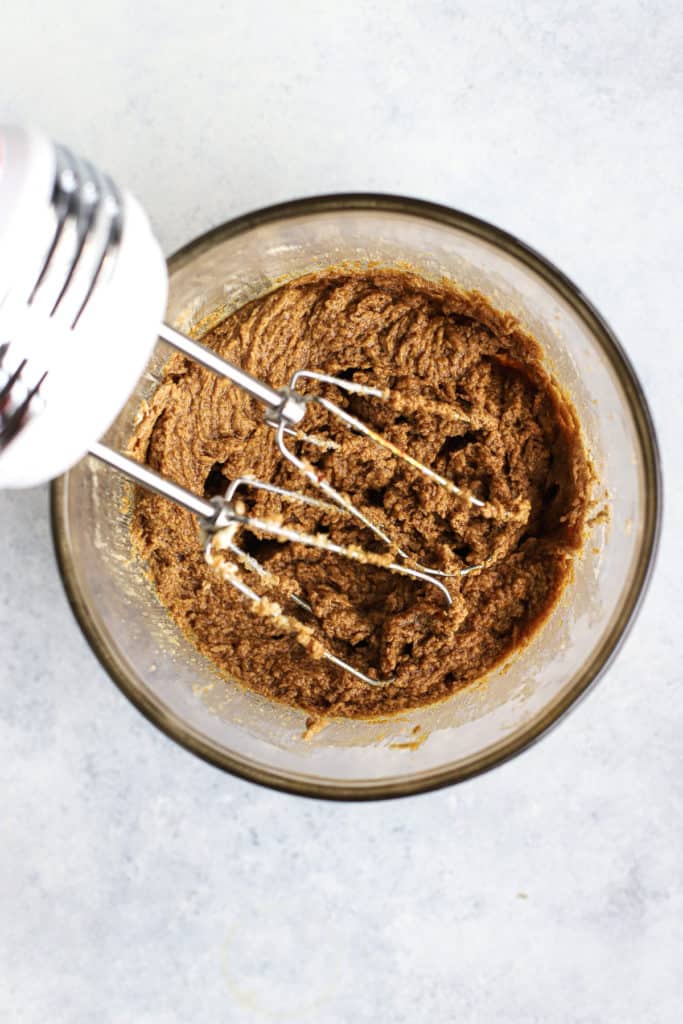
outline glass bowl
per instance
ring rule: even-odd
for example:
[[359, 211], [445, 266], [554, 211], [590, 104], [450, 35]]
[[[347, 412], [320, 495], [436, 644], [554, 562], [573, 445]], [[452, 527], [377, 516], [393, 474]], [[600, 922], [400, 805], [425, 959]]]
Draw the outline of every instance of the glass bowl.
[[[168, 321], [186, 332], [206, 317], [217, 319], [289, 279], [345, 261], [412, 269], [431, 279], [446, 276], [465, 288], [479, 288], [499, 309], [512, 311], [545, 347], [548, 367], [575, 404], [609, 507], [609, 520], [595, 525], [570, 585], [550, 617], [529, 644], [486, 678], [442, 703], [381, 721], [338, 720], [305, 739], [305, 713], [271, 702], [225, 678], [188, 641], [169, 619], [130, 544], [131, 492], [126, 480], [93, 459], [85, 459], [52, 485], [52, 515], [56, 551], [66, 590], [81, 628], [104, 667], [130, 700], [169, 736], [213, 764], [256, 782], [305, 795], [349, 799], [391, 797], [455, 783], [500, 763], [535, 740], [587, 691], [609, 662], [634, 615], [651, 567], [658, 533], [660, 485], [656, 442], [649, 413], [636, 377], [612, 332], [575, 286], [545, 259], [503, 231], [462, 213], [436, 205], [398, 197], [353, 194], [306, 199], [267, 208], [229, 222], [194, 241], [171, 258]], [[116, 448], [126, 446], [140, 402], [152, 393], [171, 351], [160, 341], [135, 391], [105, 439]]]

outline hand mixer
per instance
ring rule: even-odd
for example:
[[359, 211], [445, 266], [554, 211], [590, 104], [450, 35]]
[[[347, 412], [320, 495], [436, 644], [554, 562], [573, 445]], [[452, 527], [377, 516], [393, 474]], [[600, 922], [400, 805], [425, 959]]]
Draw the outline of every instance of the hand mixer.
[[[450, 575], [420, 564], [394, 542], [389, 534], [328, 481], [287, 442], [293, 438], [315, 444], [321, 442], [302, 430], [308, 409], [313, 403], [469, 505], [484, 508], [484, 503], [416, 459], [328, 398], [300, 390], [304, 379], [389, 402], [393, 398], [388, 391], [301, 368], [285, 387], [275, 388], [218, 356], [214, 351], [162, 322], [167, 292], [166, 264], [139, 203], [93, 166], [35, 131], [17, 127], [0, 128], [0, 486], [19, 487], [41, 483], [57, 475], [88, 453], [144, 487], [166, 497], [198, 517], [205, 537], [207, 562], [218, 566], [217, 551], [228, 551], [234, 560], [220, 563], [223, 577], [263, 613], [291, 631], [315, 658], [323, 658], [369, 685], [384, 685], [312, 640], [312, 631], [246, 583], [240, 569], [267, 581], [269, 571], [235, 542], [241, 529], [324, 550], [427, 582], [439, 590], [446, 605], [452, 603], [447, 587], [436, 577]], [[205, 499], [97, 440], [117, 415], [143, 370], [157, 337], [213, 372], [231, 381], [263, 406], [280, 452], [324, 498], [319, 498], [248, 477], [232, 481], [223, 496]], [[299, 501], [352, 516], [385, 545], [386, 555], [334, 543], [329, 537], [292, 530], [281, 522], [247, 515], [236, 493], [242, 487], [271, 491], [287, 501]], [[310, 613], [310, 607], [296, 594], [285, 596]], [[97, 389], [83, 388], [82, 381], [91, 378], [98, 381]], [[482, 567], [473, 565], [459, 571], [463, 575]]]

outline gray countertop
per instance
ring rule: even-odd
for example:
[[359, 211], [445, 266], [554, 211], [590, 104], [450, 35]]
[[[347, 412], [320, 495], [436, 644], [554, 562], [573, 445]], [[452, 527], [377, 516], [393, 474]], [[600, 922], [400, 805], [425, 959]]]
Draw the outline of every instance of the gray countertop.
[[675, 2], [375, 3], [178, 3], [11, 2], [3, 11], [0, 120], [32, 120], [110, 170], [143, 200], [168, 251], [232, 215], [285, 198], [341, 190], [386, 190], [445, 202], [497, 223], [540, 250], [571, 275], [612, 324], [641, 375], [660, 433], [669, 511], [657, 572], [635, 629], [602, 683], [560, 727], [513, 763], [459, 787], [386, 804], [338, 805], [280, 795], [221, 774], [174, 745], [147, 723], [110, 682], [81, 637], [61, 588], [50, 543], [47, 490], [0, 494], [1, 735], [3, 799], [0, 851], [0, 1020], [41, 1024], [311, 1021], [589, 1024], [680, 1021], [683, 1004], [683, 631], [680, 620], [682, 541], [674, 522], [682, 500], [681, 412], [683, 372], [679, 302], [683, 278], [683, 64], [683, 12]]

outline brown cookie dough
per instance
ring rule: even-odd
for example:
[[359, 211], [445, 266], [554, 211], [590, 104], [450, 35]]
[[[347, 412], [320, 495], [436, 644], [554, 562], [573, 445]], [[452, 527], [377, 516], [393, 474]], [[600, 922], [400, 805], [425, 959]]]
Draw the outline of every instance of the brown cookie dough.
[[[486, 502], [482, 510], [473, 509], [359, 436], [346, 431], [317, 408], [307, 414], [306, 429], [343, 444], [336, 451], [304, 445], [301, 452], [421, 563], [451, 572], [489, 560], [487, 568], [447, 580], [454, 601], [447, 611], [436, 588], [392, 573], [377, 565], [361, 565], [327, 553], [242, 534], [240, 544], [257, 557], [285, 588], [262, 593], [304, 621], [324, 647], [366, 672], [394, 681], [382, 688], [371, 687], [311, 654], [276, 622], [255, 613], [251, 605], [203, 561], [196, 518], [158, 496], [139, 493], [132, 527], [137, 550], [146, 559], [162, 602], [196, 646], [222, 669], [264, 695], [302, 708], [315, 716], [374, 716], [440, 700], [480, 677], [526, 639], [547, 614], [570, 576], [572, 556], [581, 546], [593, 475], [574, 411], [543, 369], [541, 349], [510, 315], [495, 311], [484, 297], [394, 270], [332, 270], [298, 279], [241, 308], [202, 338], [212, 348], [278, 387], [296, 370], [305, 367], [393, 389], [397, 401], [342, 396], [336, 388], [325, 393], [427, 464]], [[280, 455], [261, 408], [232, 385], [176, 355], [137, 428], [130, 449], [139, 458], [197, 493], [216, 494], [236, 475], [248, 474], [301, 491], [303, 480]], [[244, 492], [250, 511], [263, 516], [281, 515], [288, 525], [385, 554], [369, 532], [347, 517]], [[298, 592], [314, 609], [311, 618], [285, 597]]]

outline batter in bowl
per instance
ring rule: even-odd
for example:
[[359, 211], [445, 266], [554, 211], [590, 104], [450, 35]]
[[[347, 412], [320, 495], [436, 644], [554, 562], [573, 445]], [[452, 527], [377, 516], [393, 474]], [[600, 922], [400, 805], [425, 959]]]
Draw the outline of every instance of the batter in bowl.
[[[316, 407], [307, 414], [306, 429], [341, 443], [338, 451], [305, 446], [304, 456], [421, 563], [450, 572], [486, 562], [485, 568], [446, 581], [454, 601], [448, 610], [436, 587], [313, 549], [242, 534], [240, 543], [284, 583], [279, 603], [311, 625], [324, 646], [367, 673], [392, 682], [375, 688], [310, 654], [276, 623], [254, 613], [250, 603], [205, 564], [195, 517], [157, 495], [139, 493], [133, 520], [134, 546], [147, 563], [161, 601], [191, 641], [225, 673], [268, 697], [302, 708], [314, 717], [370, 717], [439, 701], [478, 679], [527, 640], [551, 610], [571, 576], [572, 560], [581, 547], [594, 477], [573, 407], [544, 370], [541, 347], [510, 315], [496, 311], [483, 296], [396, 270], [353, 270], [341, 268], [299, 278], [239, 309], [201, 339], [220, 353], [278, 388], [299, 368], [307, 368], [393, 389], [401, 400], [393, 404], [331, 390], [328, 395], [419, 459], [487, 503], [481, 511], [453, 497], [362, 437], [350, 433]], [[130, 448], [136, 457], [199, 494], [222, 494], [229, 480], [246, 474], [302, 491], [303, 479], [280, 455], [261, 408], [238, 389], [196, 364], [176, 355], [138, 424]], [[284, 514], [287, 524], [310, 533], [328, 532], [335, 541], [381, 551], [371, 534], [354, 520], [261, 495], [249, 509], [258, 515]], [[287, 592], [299, 593], [313, 609], [313, 617], [286, 603]]]

